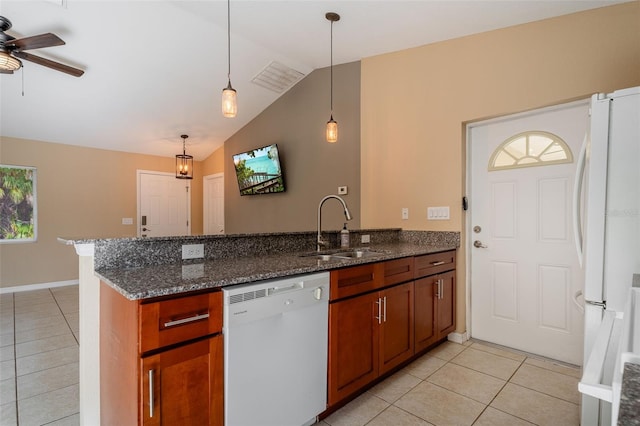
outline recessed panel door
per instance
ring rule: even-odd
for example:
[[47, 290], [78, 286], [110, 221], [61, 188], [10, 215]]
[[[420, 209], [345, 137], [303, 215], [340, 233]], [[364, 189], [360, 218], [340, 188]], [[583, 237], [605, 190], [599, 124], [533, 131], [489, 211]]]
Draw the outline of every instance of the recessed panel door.
[[188, 180], [178, 179], [172, 174], [154, 172], [138, 171], [138, 205], [139, 209], [138, 226], [138, 235], [146, 237], [175, 236], [190, 235], [190, 184]]
[[[469, 131], [470, 171], [470, 208], [471, 218], [467, 232], [471, 265], [471, 337], [576, 364], [582, 364], [583, 314], [573, 298], [582, 287], [583, 277], [574, 245], [571, 215], [574, 177], [578, 155], [588, 124], [588, 104], [584, 102], [538, 111], [472, 126]], [[515, 146], [500, 146], [515, 135], [540, 131], [558, 137], [568, 146], [570, 160], [564, 163], [551, 161], [534, 164], [537, 160], [555, 158], [552, 151], [561, 149], [560, 145], [548, 147], [549, 157], [537, 151], [535, 138]], [[501, 151], [506, 164], [510, 156], [521, 159], [510, 167], [491, 170], [493, 155]]]

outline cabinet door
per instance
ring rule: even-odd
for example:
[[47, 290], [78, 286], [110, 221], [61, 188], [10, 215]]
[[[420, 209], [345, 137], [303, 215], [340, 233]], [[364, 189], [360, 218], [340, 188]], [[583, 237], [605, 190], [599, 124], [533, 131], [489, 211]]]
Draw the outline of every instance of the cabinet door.
[[380, 327], [380, 375], [410, 358], [414, 353], [414, 283], [410, 282], [381, 291], [379, 295], [382, 306], [382, 323]]
[[444, 337], [455, 330], [456, 323], [455, 320], [455, 305], [456, 301], [455, 292], [456, 286], [455, 271], [450, 271], [437, 276], [442, 282], [441, 289], [442, 293], [440, 298], [437, 301], [437, 325], [439, 338]]
[[432, 276], [420, 279], [415, 281], [415, 352], [418, 353], [437, 341], [438, 335], [436, 325], [436, 307], [437, 277]]
[[141, 406], [142, 424], [147, 425], [223, 425], [223, 343], [222, 334], [210, 338], [161, 352], [141, 359]]
[[378, 306], [378, 293], [376, 292], [330, 304], [329, 309], [329, 342], [328, 385], [328, 402], [331, 406], [353, 393], [373, 380], [378, 376], [379, 351], [378, 347], [379, 333]]

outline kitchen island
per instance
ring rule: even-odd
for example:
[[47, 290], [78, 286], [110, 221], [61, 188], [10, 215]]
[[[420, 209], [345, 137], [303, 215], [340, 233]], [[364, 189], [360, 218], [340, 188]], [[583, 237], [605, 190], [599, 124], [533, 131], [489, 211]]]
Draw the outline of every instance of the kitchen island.
[[[356, 265], [440, 252], [457, 248], [459, 244], [459, 234], [451, 232], [407, 231], [392, 229], [388, 230], [362, 230], [353, 232], [354, 240], [360, 241], [360, 235], [369, 235], [371, 243], [365, 246], [376, 252], [376, 256], [360, 258], [322, 260], [312, 255], [315, 244], [315, 233], [294, 233], [157, 238], [81, 239], [65, 238], [60, 241], [75, 246], [80, 258], [80, 349], [81, 423], [86, 424], [98, 424], [101, 416], [98, 398], [100, 387], [99, 382], [100, 280], [129, 300], [142, 300], [164, 296], [175, 296], [243, 283], [321, 271], [328, 271]], [[182, 261], [180, 248], [183, 244], [204, 244], [204, 259]], [[330, 242], [337, 247], [337, 233], [327, 233]]]

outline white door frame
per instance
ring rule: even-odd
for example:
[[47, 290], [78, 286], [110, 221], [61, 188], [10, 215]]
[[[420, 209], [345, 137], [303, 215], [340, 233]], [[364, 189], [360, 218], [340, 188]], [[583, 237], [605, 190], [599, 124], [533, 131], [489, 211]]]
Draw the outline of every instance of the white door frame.
[[[141, 237], [141, 227], [139, 223], [141, 215], [141, 195], [140, 191], [141, 175], [144, 174], [152, 174], [166, 176], [171, 176], [175, 177], [174, 173], [161, 172], [157, 171], [148, 170], [144, 170], [136, 169], [136, 186], [137, 190], [136, 195], [136, 219], [135, 223], [137, 224], [137, 237]], [[191, 185], [189, 185], [189, 190], [187, 194], [187, 219], [188, 217], [187, 235], [191, 235]]]
[[[471, 131], [474, 127], [487, 125], [509, 120], [517, 119], [525, 117], [581, 105], [589, 104], [590, 98], [580, 100], [559, 104], [547, 107], [537, 108], [519, 113], [509, 114], [481, 121], [469, 122], [465, 125], [466, 130], [465, 135], [466, 164], [465, 189], [465, 195], [467, 199], [471, 199], [470, 195], [472, 186], [471, 183]], [[466, 274], [465, 281], [466, 335], [467, 339], [472, 336], [471, 323], [471, 266], [472, 244], [473, 238], [471, 238], [472, 232], [471, 214], [468, 209], [465, 215], [465, 234], [463, 238], [465, 251], [465, 266]], [[474, 207], [469, 204], [469, 209]]]
[[[211, 234], [210, 230], [204, 228], [208, 222], [209, 208], [209, 203], [205, 197], [208, 192], [207, 189], [211, 179], [222, 178], [224, 184], [224, 173], [220, 172], [222, 173], [217, 173], [209, 175], [203, 177], [203, 232], [206, 236], [206, 234]], [[223, 208], [224, 206], [224, 197], [223, 199]], [[224, 219], [224, 213], [223, 215], [223, 221]]]

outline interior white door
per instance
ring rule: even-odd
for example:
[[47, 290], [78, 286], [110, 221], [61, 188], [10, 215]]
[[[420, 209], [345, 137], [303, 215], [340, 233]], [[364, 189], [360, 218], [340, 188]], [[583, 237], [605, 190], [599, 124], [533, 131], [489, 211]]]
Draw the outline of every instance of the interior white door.
[[204, 217], [203, 231], [205, 235], [215, 235], [224, 234], [224, 173], [205, 176], [203, 182], [203, 219]]
[[[583, 275], [573, 241], [571, 214], [573, 182], [578, 154], [588, 124], [588, 103], [580, 102], [472, 125], [469, 130], [470, 174], [470, 219], [468, 232], [470, 263], [471, 337], [578, 365], [582, 365], [583, 351], [583, 314], [572, 298], [575, 292], [582, 289]], [[489, 161], [494, 152], [506, 139], [526, 131], [544, 131], [559, 136], [569, 147], [573, 155], [573, 162], [565, 164], [554, 164], [489, 171]]]
[[176, 179], [174, 174], [149, 171], [138, 171], [138, 235], [144, 237], [176, 236], [185, 235], [190, 235], [191, 231], [190, 220], [190, 180]]

